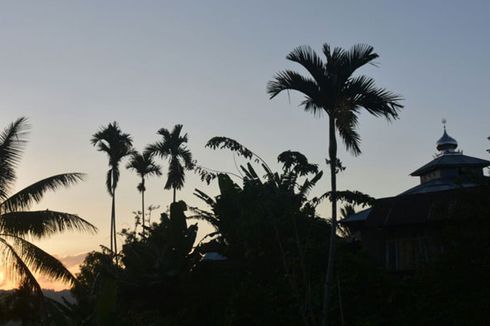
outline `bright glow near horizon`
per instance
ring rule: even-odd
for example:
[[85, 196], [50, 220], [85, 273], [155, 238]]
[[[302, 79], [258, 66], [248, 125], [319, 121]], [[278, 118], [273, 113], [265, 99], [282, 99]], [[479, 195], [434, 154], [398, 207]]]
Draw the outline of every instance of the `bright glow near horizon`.
[[[367, 2], [285, 1], [124, 1], [95, 2], [77, 1], [9, 1], [1, 4], [0, 55], [0, 95], [1, 129], [20, 116], [28, 116], [32, 125], [30, 140], [18, 172], [17, 189], [53, 174], [76, 171], [87, 173], [88, 180], [76, 186], [48, 195], [39, 207], [79, 214], [100, 228], [97, 235], [70, 233], [38, 242], [48, 252], [69, 259], [109, 243], [110, 196], [105, 191], [106, 157], [90, 145], [89, 138], [101, 126], [116, 120], [124, 132], [132, 134], [137, 150], [157, 140], [156, 131], [162, 127], [170, 128], [181, 122], [190, 138], [189, 147], [201, 165], [223, 170], [234, 170], [233, 156], [226, 152], [214, 152], [203, 147], [211, 136], [222, 135], [237, 139], [275, 166], [277, 154], [287, 149], [298, 150], [323, 167], [327, 151], [327, 125], [325, 119], [316, 119], [298, 108], [301, 97], [292, 93], [290, 102], [286, 93], [270, 102], [265, 92], [265, 86], [275, 73], [285, 68], [302, 69], [284, 60], [286, 54], [298, 45], [307, 44], [320, 51], [322, 43], [345, 47], [361, 42], [371, 44], [380, 55], [377, 67], [369, 66], [360, 71], [375, 78], [379, 85], [404, 96], [406, 108], [398, 121], [390, 124], [363, 114], [360, 121], [363, 154], [356, 158], [342, 151], [339, 156], [348, 169], [339, 176], [339, 188], [357, 190], [379, 197], [395, 195], [419, 182], [408, 174], [432, 158], [436, 141], [442, 133], [441, 117], [447, 118], [448, 133], [458, 140], [465, 154], [485, 158], [490, 130], [490, 112], [487, 107], [490, 66], [486, 63], [490, 47], [487, 41], [489, 2], [451, 3], [444, 1], [371, 1]], [[122, 166], [117, 193], [118, 229], [132, 225], [132, 212], [140, 207], [137, 177]], [[148, 180], [147, 203], [167, 207], [171, 200], [171, 192], [163, 190], [164, 178]], [[216, 187], [203, 185], [195, 175], [188, 174], [185, 189], [177, 194], [191, 206], [205, 206], [191, 194], [196, 187], [216, 195]], [[313, 195], [329, 190], [326, 176]], [[200, 237], [210, 231], [208, 227], [201, 227]], [[327, 207], [322, 206], [319, 214], [326, 217]]]

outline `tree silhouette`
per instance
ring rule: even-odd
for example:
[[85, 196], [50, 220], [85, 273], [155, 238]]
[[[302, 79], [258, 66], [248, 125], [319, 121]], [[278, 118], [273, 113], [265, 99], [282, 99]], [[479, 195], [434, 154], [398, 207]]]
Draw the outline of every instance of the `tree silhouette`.
[[[295, 304], [292, 308], [296, 310], [301, 319], [295, 319], [295, 325], [301, 320], [304, 325], [316, 325], [314, 312], [318, 310], [313, 299], [312, 286], [314, 278], [310, 271], [318, 264], [325, 264], [326, 259], [318, 259], [317, 255], [326, 257], [326, 251], [323, 246], [329, 242], [324, 236], [329, 226], [325, 221], [316, 217], [314, 199], [308, 200], [308, 195], [324, 174], [300, 152], [287, 150], [278, 155], [277, 161], [282, 164], [282, 172], [273, 172], [267, 163], [257, 154], [233, 139], [225, 137], [212, 137], [205, 146], [214, 149], [227, 149], [249, 161], [246, 165], [240, 165], [243, 187], [231, 180], [231, 174], [215, 172], [212, 176], [210, 171], [200, 171], [212, 179], [217, 179], [220, 193], [214, 198], [196, 188], [195, 195], [209, 205], [211, 211], [194, 208], [194, 218], [207, 221], [216, 230], [205, 236], [214, 240], [197, 245], [198, 252], [216, 251], [233, 261], [248, 262], [244, 265], [259, 266], [260, 280], [267, 274], [284, 275], [290, 290], [284, 298], [289, 295]], [[263, 179], [253, 167], [253, 163], [258, 164], [266, 171]], [[286, 324], [294, 324], [291, 320]]]
[[123, 158], [132, 154], [132, 139], [129, 134], [122, 133], [117, 122], [109, 123], [107, 127], [103, 127], [92, 136], [91, 142], [93, 146], [97, 146], [97, 150], [106, 153], [109, 159], [109, 170], [107, 171], [106, 184], [107, 190], [112, 197], [111, 220], [111, 228], [110, 235], [111, 241], [110, 248], [114, 255], [117, 255], [116, 225], [115, 202], [115, 193], [120, 174], [119, 165]]
[[145, 207], [144, 194], [146, 189], [145, 186], [145, 180], [146, 176], [152, 176], [150, 175], [161, 176], [161, 171], [160, 167], [155, 163], [151, 154], [146, 151], [141, 154], [135, 151], [131, 156], [129, 163], [127, 164], [127, 168], [135, 171], [141, 179], [141, 181], [138, 185], [137, 189], [141, 192], [142, 212], [142, 220], [143, 236], [145, 233]]
[[301, 104], [305, 111], [318, 115], [326, 113], [328, 117], [329, 143], [328, 149], [331, 179], [331, 218], [332, 222], [327, 273], [326, 272], [324, 301], [321, 319], [321, 325], [327, 325], [328, 319], [329, 301], [335, 255], [335, 235], [337, 223], [337, 200], [336, 196], [337, 186], [336, 178], [337, 168], [337, 132], [348, 150], [355, 155], [360, 154], [360, 136], [357, 131], [358, 123], [358, 115], [362, 108], [376, 117], [382, 116], [389, 120], [397, 118], [399, 110], [403, 107], [400, 103], [401, 97], [382, 88], [376, 87], [373, 79], [364, 75], [352, 76], [356, 70], [379, 57], [370, 45], [358, 44], [347, 50], [337, 47], [332, 50], [326, 42], [323, 46], [323, 53], [326, 58], [325, 63], [320, 57], [310, 46], [299, 46], [287, 55], [287, 59], [301, 65], [309, 72], [310, 76], [304, 76], [294, 71], [285, 70], [276, 74], [273, 80], [268, 83], [267, 91], [271, 99], [283, 91], [294, 90], [304, 94], [305, 98]]
[[173, 202], [176, 203], [176, 190], [180, 190], [183, 186], [185, 181], [185, 170], [191, 170], [194, 165], [192, 159], [192, 155], [189, 149], [185, 145], [188, 141], [187, 134], [181, 135], [182, 128], [182, 124], [176, 124], [171, 132], [165, 128], [161, 128], [157, 133], [162, 136], [162, 140], [148, 146], [147, 146], [146, 150], [153, 155], [157, 155], [161, 157], [169, 160], [169, 164], [167, 176], [167, 181], [164, 188], [168, 190], [173, 188]]
[[40, 273], [52, 279], [72, 283], [75, 279], [60, 261], [26, 239], [41, 239], [68, 230], [95, 232], [96, 228], [88, 222], [74, 214], [49, 210], [29, 211], [32, 205], [41, 201], [46, 192], [53, 191], [75, 184], [83, 179], [83, 173], [68, 173], [52, 176], [37, 182], [9, 196], [9, 193], [16, 179], [15, 169], [21, 157], [26, 140], [28, 127], [26, 118], [20, 118], [8, 126], [0, 135], [0, 251], [2, 266], [19, 283], [21, 288], [41, 298], [41, 304], [43, 303], [41, 287], [35, 278], [34, 273]]

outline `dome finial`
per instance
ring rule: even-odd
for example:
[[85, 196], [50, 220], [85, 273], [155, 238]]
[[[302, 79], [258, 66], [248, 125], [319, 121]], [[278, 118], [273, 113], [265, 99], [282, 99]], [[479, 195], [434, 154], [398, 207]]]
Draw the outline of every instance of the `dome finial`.
[[446, 126], [447, 120], [444, 118], [442, 118], [441, 122], [442, 122], [444, 130], [445, 132], [446, 130]]

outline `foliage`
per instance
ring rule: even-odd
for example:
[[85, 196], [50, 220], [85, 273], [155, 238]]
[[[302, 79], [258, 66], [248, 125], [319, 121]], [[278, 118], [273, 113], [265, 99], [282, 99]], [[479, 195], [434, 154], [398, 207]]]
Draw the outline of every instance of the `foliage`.
[[22, 286], [13, 291], [5, 292], [0, 294], [0, 323], [3, 325], [9, 325], [14, 322], [19, 322], [23, 325], [42, 326], [48, 325], [49, 326], [55, 325], [64, 326], [76, 325], [67, 306], [50, 298], [36, 295], [28, 288]]
[[126, 231], [126, 242], [123, 246], [121, 257], [122, 266], [116, 266], [107, 252], [92, 252], [86, 259], [77, 278], [79, 282], [73, 289], [73, 293], [79, 302], [78, 319], [88, 323], [103, 323], [107, 321], [116, 322], [121, 325], [148, 324], [150, 319], [152, 323], [181, 308], [184, 303], [179, 295], [182, 276], [189, 272], [196, 262], [195, 257], [191, 254], [197, 231], [197, 225], [188, 226], [184, 213], [186, 206], [184, 202], [171, 203], [170, 216], [162, 214], [160, 223], [149, 227], [147, 237], [141, 237], [135, 232]]
[[330, 166], [331, 188], [331, 220], [332, 224], [329, 251], [329, 260], [326, 273], [326, 278], [321, 322], [322, 326], [328, 324], [329, 303], [334, 271], [337, 223], [337, 173], [342, 170], [337, 157], [337, 133], [348, 151], [356, 155], [361, 154], [360, 145], [361, 138], [358, 132], [358, 116], [362, 108], [376, 117], [384, 117], [388, 120], [397, 118], [399, 110], [403, 107], [400, 103], [401, 97], [382, 88], [376, 87], [373, 79], [364, 75], [354, 76], [356, 70], [378, 58], [378, 55], [370, 45], [358, 44], [347, 50], [337, 47], [332, 49], [326, 42], [323, 46], [323, 52], [326, 62], [309, 46], [301, 46], [296, 48], [288, 54], [287, 59], [300, 65], [308, 71], [309, 76], [304, 76], [292, 70], [285, 70], [276, 74], [273, 80], [268, 83], [267, 91], [271, 99], [284, 91], [294, 90], [304, 94], [304, 99], [300, 104], [306, 112], [310, 112], [317, 116], [326, 113], [329, 120], [329, 141], [328, 152], [329, 156], [327, 162]]
[[136, 172], [141, 179], [141, 183], [138, 186], [138, 191], [143, 192], [146, 190], [145, 185], [145, 177], [154, 175], [155, 176], [161, 176], [161, 170], [160, 166], [155, 163], [152, 156], [149, 152], [145, 152], [141, 153], [134, 151], [131, 155], [130, 160], [126, 167]]
[[147, 146], [146, 151], [152, 155], [156, 155], [169, 160], [169, 164], [167, 176], [167, 181], [165, 185], [165, 189], [174, 189], [174, 202], [176, 201], [175, 195], [175, 191], [179, 190], [183, 187], [185, 180], [185, 170], [193, 170], [194, 164], [190, 150], [185, 145], [188, 141], [187, 134], [181, 135], [183, 125], [179, 124], [174, 126], [172, 131], [162, 128], [157, 132], [162, 138], [162, 140]]
[[146, 151], [141, 154], [136, 151], [134, 151], [131, 155], [129, 163], [127, 164], [127, 168], [135, 171], [141, 179], [141, 181], [138, 185], [137, 189], [141, 192], [142, 200], [141, 220], [143, 229], [143, 234], [145, 231], [145, 211], [144, 194], [146, 190], [145, 183], [145, 178], [148, 176], [161, 176], [161, 168], [155, 163], [151, 154]]
[[106, 127], [101, 127], [100, 130], [93, 135], [91, 141], [92, 145], [97, 147], [97, 150], [107, 154], [109, 161], [108, 163], [109, 167], [106, 178], [106, 187], [108, 192], [112, 198], [110, 236], [110, 249], [116, 256], [118, 252], [117, 245], [116, 223], [115, 208], [115, 193], [120, 176], [119, 165], [122, 159], [132, 154], [133, 152], [132, 143], [132, 139], [130, 135], [122, 132], [117, 122], [115, 120], [113, 123], [109, 123]]
[[[26, 309], [32, 312], [24, 317], [45, 322], [56, 312], [48, 310], [54, 306], [42, 294], [41, 287], [35, 277], [35, 273], [40, 273], [54, 280], [58, 280], [68, 283], [73, 283], [75, 279], [60, 261], [29, 241], [31, 238], [39, 239], [70, 230], [96, 232], [96, 227], [76, 215], [67, 213], [47, 210], [41, 211], [29, 211], [33, 204], [39, 203], [47, 192], [70, 186], [83, 179], [83, 173], [68, 173], [56, 175], [37, 182], [11, 195], [10, 192], [16, 179], [15, 170], [20, 159], [25, 145], [28, 127], [26, 118], [20, 118], [8, 126], [0, 135], [0, 254], [2, 263], [10, 277], [17, 281], [19, 289], [9, 297], [7, 306], [13, 314], [19, 309]], [[31, 301], [26, 305], [22, 304], [23, 300]]]
[[[228, 258], [236, 276], [233, 281], [243, 285], [245, 289], [233, 293], [237, 301], [247, 305], [251, 309], [255, 309], [260, 304], [268, 304], [268, 312], [256, 311], [257, 317], [256, 322], [267, 324], [274, 320], [276, 324], [286, 324], [293, 323], [314, 324], [315, 317], [313, 312], [318, 310], [317, 301], [313, 299], [319, 295], [317, 285], [321, 283], [321, 269], [327, 257], [321, 258], [326, 251], [328, 228], [328, 224], [316, 217], [314, 209], [306, 197], [307, 191], [313, 187], [322, 175], [317, 166], [308, 162], [305, 156], [298, 152], [287, 151], [279, 155], [278, 159], [283, 165], [283, 173], [272, 172], [265, 162], [257, 158], [265, 172], [265, 181], [261, 178], [250, 163], [240, 167], [244, 175], [243, 186], [239, 186], [226, 174], [217, 174], [220, 194], [214, 198], [197, 189], [195, 194], [210, 206], [210, 211], [194, 208], [194, 218], [205, 220], [217, 230], [212, 233], [213, 240], [199, 245], [196, 250], [202, 253], [215, 251]], [[234, 151], [253, 153], [245, 147], [232, 139], [221, 137], [219, 141], [224, 147]], [[237, 324], [252, 320], [245, 311], [232, 306], [238, 316]], [[253, 302], [252, 296], [264, 298], [267, 302]], [[253, 290], [258, 292], [251, 294], [251, 283], [255, 283]], [[243, 157], [251, 159], [257, 154], [251, 154]], [[305, 178], [304, 182], [298, 182], [301, 177]], [[308, 175], [314, 176], [308, 180]], [[276, 319], [282, 314], [282, 319]], [[290, 311], [285, 313], [282, 309]]]
[[92, 251], [85, 258], [83, 263], [80, 268], [80, 272], [76, 275], [77, 281], [71, 291], [78, 303], [71, 306], [72, 311], [71, 316], [79, 325], [106, 324], [116, 316], [116, 294], [115, 281], [120, 272], [120, 268], [115, 264], [112, 258], [112, 253], [109, 249], [102, 247], [102, 252]]
[[107, 190], [112, 197], [113, 195], [118, 183], [120, 174], [119, 165], [122, 159], [127, 156], [131, 155], [133, 151], [132, 146], [132, 139], [130, 135], [122, 132], [117, 122], [108, 123], [107, 127], [101, 127], [100, 130], [93, 135], [91, 141], [92, 145], [97, 147], [97, 150], [106, 153], [108, 157], [110, 170], [107, 171], [106, 186]]

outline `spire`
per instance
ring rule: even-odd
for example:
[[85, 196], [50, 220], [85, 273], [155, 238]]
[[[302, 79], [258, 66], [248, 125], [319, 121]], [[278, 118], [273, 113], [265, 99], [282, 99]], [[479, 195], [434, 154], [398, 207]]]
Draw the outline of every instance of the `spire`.
[[458, 144], [456, 140], [448, 135], [446, 129], [446, 123], [447, 123], [446, 119], [442, 119], [443, 126], [444, 129], [442, 137], [437, 141], [436, 146], [437, 150], [441, 153], [440, 154], [454, 153], [456, 148], [458, 147]]

